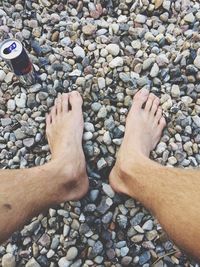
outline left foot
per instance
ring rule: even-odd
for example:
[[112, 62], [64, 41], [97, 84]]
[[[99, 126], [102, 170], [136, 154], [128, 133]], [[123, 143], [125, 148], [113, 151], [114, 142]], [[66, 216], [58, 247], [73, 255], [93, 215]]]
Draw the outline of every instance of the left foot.
[[46, 119], [46, 132], [48, 141], [52, 155], [52, 159], [50, 163], [54, 172], [56, 173], [56, 179], [60, 187], [60, 192], [58, 192], [59, 199], [58, 202], [81, 199], [88, 191], [88, 177], [86, 171], [86, 167], [85, 158], [82, 147], [82, 142], [83, 128], [84, 124], [82, 110], [82, 99], [79, 93], [75, 91], [59, 95], [55, 102], [55, 104], [50, 113]]

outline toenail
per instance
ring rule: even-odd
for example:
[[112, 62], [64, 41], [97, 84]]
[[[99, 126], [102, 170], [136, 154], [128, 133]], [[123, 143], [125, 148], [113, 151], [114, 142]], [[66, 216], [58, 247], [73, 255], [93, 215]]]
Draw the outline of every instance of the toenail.
[[141, 88], [141, 93], [143, 96], [147, 96], [149, 94], [149, 90], [148, 90], [144, 88], [142, 90]]

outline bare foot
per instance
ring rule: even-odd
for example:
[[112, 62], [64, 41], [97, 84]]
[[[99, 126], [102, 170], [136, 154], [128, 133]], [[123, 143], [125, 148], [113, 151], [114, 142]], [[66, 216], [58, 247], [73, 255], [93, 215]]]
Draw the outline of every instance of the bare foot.
[[83, 126], [84, 126], [82, 110], [82, 99], [79, 93], [75, 91], [60, 95], [59, 95], [55, 102], [55, 104], [50, 113], [46, 119], [46, 132], [48, 141], [52, 155], [51, 165], [56, 173], [57, 179], [60, 186], [59, 198], [58, 202], [79, 199], [85, 195], [88, 190], [88, 178], [86, 172], [85, 158], [82, 147]]
[[143, 89], [136, 93], [133, 100], [133, 104], [127, 118], [126, 125], [126, 129], [124, 139], [118, 154], [117, 160], [115, 165], [109, 177], [110, 183], [114, 190], [118, 192], [130, 195], [127, 180], [127, 176], [129, 180], [130, 178], [129, 174], [134, 176], [134, 168], [135, 164], [141, 163], [145, 164], [145, 159], [148, 159], [150, 153], [155, 147], [160, 139], [163, 129], [166, 125], [166, 121], [162, 115], [162, 110], [159, 106], [159, 98], [154, 95], [155, 94], [149, 93], [147, 89]]

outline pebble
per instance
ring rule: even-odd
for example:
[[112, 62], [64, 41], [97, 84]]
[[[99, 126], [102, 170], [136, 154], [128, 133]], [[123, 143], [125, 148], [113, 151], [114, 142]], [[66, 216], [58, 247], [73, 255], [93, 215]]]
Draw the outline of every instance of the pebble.
[[4, 81], [8, 84], [10, 84], [12, 82], [14, 74], [12, 72], [8, 72], [4, 78]]
[[66, 258], [68, 261], [72, 261], [77, 257], [78, 253], [78, 251], [76, 247], [71, 247], [67, 252]]
[[[47, 0], [33, 1], [27, 0], [24, 7], [21, 1], [8, 0], [0, 9], [0, 40], [13, 37], [23, 42], [38, 74], [38, 82], [30, 87], [21, 85], [15, 74], [4, 61], [0, 59], [0, 81], [1, 85], [0, 96], [0, 163], [2, 168], [17, 169], [44, 165], [51, 157], [45, 134], [45, 114], [50, 111], [58, 94], [77, 90], [83, 98], [84, 131], [83, 146], [87, 161], [87, 171], [90, 178], [90, 187], [87, 195], [79, 201], [71, 201], [63, 203], [36, 217], [18, 233], [13, 234], [12, 238], [0, 246], [0, 266], [8, 253], [13, 260], [14, 266], [61, 266], [65, 267], [108, 266], [138, 266], [149, 267], [160, 257], [173, 249], [173, 243], [161, 239], [163, 231], [153, 216], [134, 200], [114, 193], [108, 182], [108, 178], [124, 136], [127, 115], [132, 103], [132, 98], [138, 90], [144, 87], [156, 94], [159, 98], [167, 124], [158, 145], [152, 152], [151, 159], [168, 166], [185, 168], [198, 167], [200, 160], [198, 153], [200, 119], [199, 84], [200, 56], [198, 28], [200, 19], [199, 2], [184, 1], [156, 0], [152, 1], [144, 0], [140, 1], [126, 0], [117, 2], [112, 0], [100, 1], [77, 0], [53, 1]], [[181, 254], [167, 256], [158, 262], [157, 267], [174, 264], [194, 267], [196, 263]]]
[[147, 18], [146, 16], [139, 14], [138, 13], [135, 19], [135, 22], [143, 24], [146, 22]]
[[110, 185], [104, 183], [102, 187], [103, 190], [105, 194], [111, 198], [113, 198], [115, 194], [115, 192], [113, 190]]
[[73, 49], [73, 52], [76, 57], [84, 58], [85, 56], [85, 52], [83, 48], [79, 46], [75, 46]]
[[106, 46], [106, 51], [107, 49], [108, 53], [114, 56], [118, 56], [120, 51], [119, 45], [115, 44], [110, 44]]
[[171, 93], [172, 97], [176, 98], [180, 97], [180, 90], [179, 86], [174, 84], [175, 85], [172, 85]]
[[101, 78], [98, 78], [98, 85], [99, 89], [104, 89], [106, 86], [106, 82], [104, 78], [103, 77], [99, 77]]
[[69, 267], [71, 264], [70, 260], [69, 262], [65, 257], [63, 257], [59, 259], [58, 264], [59, 267]]
[[188, 13], [188, 14], [184, 16], [184, 20], [189, 23], [193, 23], [195, 20], [195, 18], [192, 12]]
[[96, 26], [92, 24], [89, 24], [82, 27], [82, 32], [86, 35], [91, 35], [95, 33], [96, 31]]
[[102, 106], [98, 112], [97, 116], [99, 119], [104, 118], [106, 118], [107, 114], [107, 110], [105, 106]]
[[150, 76], [153, 78], [158, 76], [159, 71], [159, 67], [158, 67], [157, 63], [154, 63], [152, 67], [150, 72]]
[[6, 77], [6, 73], [2, 70], [0, 70], [0, 80], [1, 82], [4, 81], [5, 77]]
[[34, 138], [27, 138], [23, 140], [23, 143], [25, 147], [29, 148], [33, 146], [34, 144]]
[[121, 57], [117, 57], [113, 59], [109, 64], [110, 68], [122, 67], [124, 62], [123, 63], [123, 58]]
[[26, 263], [25, 267], [41, 267], [41, 265], [33, 258], [32, 258]]
[[145, 251], [141, 256], [140, 254], [139, 263], [141, 265], [143, 265], [150, 260], [151, 256], [149, 251]]
[[26, 106], [26, 100], [27, 98], [25, 93], [21, 93], [20, 95], [16, 95], [15, 100], [16, 106], [19, 108], [25, 108]]
[[1, 125], [4, 127], [10, 125], [12, 122], [13, 121], [9, 118], [2, 118], [1, 121]]
[[97, 166], [98, 170], [100, 170], [106, 167], [107, 165], [107, 163], [104, 158], [102, 158], [97, 162]]
[[15, 267], [16, 265], [15, 256], [9, 253], [8, 253], [4, 255], [3, 254], [2, 261], [2, 267]]
[[200, 69], [200, 56], [197, 56], [194, 61], [194, 65], [199, 69]]

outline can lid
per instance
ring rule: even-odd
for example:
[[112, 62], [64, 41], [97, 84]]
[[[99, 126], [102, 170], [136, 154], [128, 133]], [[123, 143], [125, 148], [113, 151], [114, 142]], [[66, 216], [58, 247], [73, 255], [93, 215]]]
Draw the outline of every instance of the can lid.
[[17, 57], [21, 54], [23, 47], [21, 43], [21, 42], [16, 39], [8, 39], [4, 41], [0, 44], [0, 56], [5, 60], [9, 60], [13, 59]]

